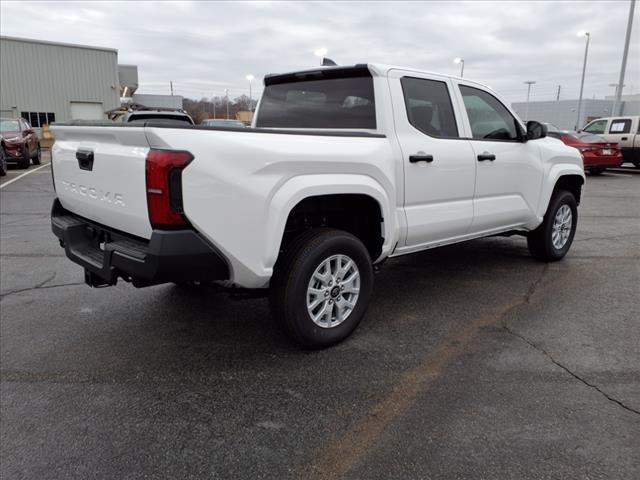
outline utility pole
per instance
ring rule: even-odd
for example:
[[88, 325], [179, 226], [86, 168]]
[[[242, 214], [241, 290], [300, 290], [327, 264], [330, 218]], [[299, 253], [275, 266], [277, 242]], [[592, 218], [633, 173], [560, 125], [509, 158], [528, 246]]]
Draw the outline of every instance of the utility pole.
[[212, 98], [213, 106], [213, 119], [217, 118], [216, 117], [216, 97], [215, 94]]
[[524, 83], [528, 85], [527, 94], [526, 106], [525, 111], [525, 121], [529, 121], [529, 106], [530, 96], [531, 86], [537, 82], [535, 81], [525, 81]]
[[624, 85], [624, 80], [626, 69], [627, 59], [632, 28], [635, 5], [636, 0], [631, 0], [625, 40], [625, 46], [624, 46], [622, 62], [618, 84], [612, 112], [612, 116], [616, 116], [618, 110], [621, 106], [621, 98]]
[[560, 100], [561, 85], [559, 85], [557, 86], [556, 101], [558, 101]]
[[581, 125], [582, 103], [583, 91], [585, 76], [587, 60], [588, 51], [590, 38], [590, 32], [580, 32], [578, 36], [585, 36], [587, 40], [586, 41], [584, 57], [583, 66], [582, 72], [581, 83], [577, 112], [577, 117], [575, 130], [577, 131], [580, 129]]
[[173, 87], [173, 83], [174, 82], [170, 81], [170, 86], [171, 96], [175, 95], [174, 94]]
[[229, 104], [228, 89], [225, 89], [226, 107], [226, 118], [228, 121], [229, 117]]

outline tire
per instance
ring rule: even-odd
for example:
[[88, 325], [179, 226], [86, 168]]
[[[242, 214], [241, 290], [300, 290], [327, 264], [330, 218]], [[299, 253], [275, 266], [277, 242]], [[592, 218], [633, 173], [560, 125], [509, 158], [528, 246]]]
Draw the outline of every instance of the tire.
[[41, 163], [41, 148], [39, 144], [38, 144], [36, 153], [32, 159], [31, 159], [33, 164], [36, 165], [40, 165]]
[[636, 168], [640, 168], [640, 161], [634, 161], [632, 162], [633, 164]]
[[592, 168], [588, 169], [588, 173], [589, 173], [592, 175], [599, 175], [603, 173], [606, 169], [607, 168], [599, 167], [597, 168]]
[[5, 154], [4, 148], [0, 146], [0, 176], [5, 176], [7, 173], [6, 152]]
[[[564, 257], [568, 251], [574, 238], [578, 219], [577, 210], [577, 204], [574, 197], [570, 192], [563, 190], [556, 190], [553, 194], [546, 213], [543, 220], [542, 224], [530, 233], [527, 238], [528, 247], [532, 256], [536, 259], [541, 261], [550, 262], [558, 261]], [[567, 222], [562, 226], [554, 228], [563, 218], [567, 218], [564, 214], [567, 213], [567, 206], [570, 213], [569, 220], [571, 224], [567, 227]], [[554, 238], [554, 232], [561, 236]], [[559, 213], [562, 208], [563, 215]]]
[[[270, 289], [270, 304], [273, 317], [290, 338], [307, 348], [325, 348], [346, 339], [356, 328], [364, 316], [370, 300], [373, 286], [373, 267], [368, 251], [359, 239], [345, 231], [323, 228], [308, 231], [297, 237], [281, 256], [275, 266]], [[318, 296], [310, 292], [313, 287], [318, 291]], [[339, 278], [346, 273], [345, 278]]]
[[18, 168], [24, 169], [28, 169], [30, 165], [31, 161], [31, 159], [29, 155], [28, 149], [26, 145], [23, 145], [22, 157], [18, 163]]

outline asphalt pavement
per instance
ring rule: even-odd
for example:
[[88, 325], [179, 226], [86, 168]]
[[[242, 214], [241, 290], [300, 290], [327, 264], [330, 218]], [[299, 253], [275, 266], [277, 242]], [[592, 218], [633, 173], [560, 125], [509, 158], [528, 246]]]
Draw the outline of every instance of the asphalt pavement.
[[102, 290], [84, 286], [81, 268], [67, 260], [50, 230], [49, 211], [54, 196], [49, 165], [7, 184], [25, 171], [12, 170], [2, 181], [0, 196], [0, 478], [7, 479], [231, 479], [347, 478], [353, 479], [639, 479], [640, 466], [640, 175], [630, 169], [588, 178], [574, 244], [564, 261], [548, 265], [531, 260], [522, 237], [483, 239], [388, 261], [375, 279], [374, 300], [363, 323], [351, 338], [334, 348], [310, 353], [293, 345], [272, 324], [265, 299], [235, 300], [211, 290], [191, 291], [168, 285], [137, 289], [123, 282]]

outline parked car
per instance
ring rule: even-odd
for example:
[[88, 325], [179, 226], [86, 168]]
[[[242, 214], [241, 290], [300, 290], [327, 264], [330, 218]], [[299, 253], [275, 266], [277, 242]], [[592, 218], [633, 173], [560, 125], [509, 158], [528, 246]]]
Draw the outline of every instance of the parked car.
[[567, 145], [576, 148], [581, 152], [583, 159], [585, 171], [594, 174], [600, 174], [608, 168], [619, 167], [623, 161], [621, 150], [616, 143], [607, 142], [600, 136], [583, 132], [579, 133], [567, 131], [548, 131], [548, 136], [559, 139]]
[[480, 237], [518, 234], [526, 236], [531, 254], [541, 261], [558, 261], [567, 254], [575, 233], [584, 174], [580, 152], [546, 136], [546, 129], [538, 122], [521, 123], [505, 101], [489, 88], [467, 79], [375, 64], [351, 65], [267, 76], [253, 129], [181, 128], [175, 125], [126, 127], [108, 124], [102, 127], [59, 123], [54, 126], [53, 171], [57, 196], [52, 209], [52, 228], [69, 258], [85, 268], [85, 281], [93, 287], [115, 285], [120, 277], [138, 287], [162, 283], [215, 282], [236, 292], [268, 294], [273, 316], [291, 337], [307, 347], [325, 347], [347, 338], [362, 320], [372, 295], [374, 266], [389, 258]]
[[625, 116], [623, 117], [611, 117], [596, 119], [587, 124], [582, 130], [584, 132], [602, 136], [607, 142], [618, 143], [621, 149], [624, 163], [632, 163], [635, 167], [640, 168], [640, 116]]
[[25, 169], [29, 167], [30, 163], [41, 164], [41, 151], [38, 136], [25, 119], [19, 118], [0, 118], [0, 175], [6, 175], [7, 164], [17, 164], [18, 167]]
[[242, 128], [246, 128], [246, 125], [242, 122], [238, 120], [216, 119], [205, 119], [199, 124], [203, 126], [214, 127]]

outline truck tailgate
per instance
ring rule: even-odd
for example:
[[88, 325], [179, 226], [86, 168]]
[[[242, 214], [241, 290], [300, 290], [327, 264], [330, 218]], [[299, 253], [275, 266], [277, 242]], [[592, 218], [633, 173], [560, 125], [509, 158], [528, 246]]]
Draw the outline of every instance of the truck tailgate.
[[151, 227], [148, 216], [146, 190], [145, 161], [149, 148], [143, 127], [67, 126], [52, 126], [56, 140], [52, 150], [52, 163], [56, 192], [59, 200], [65, 209], [100, 224], [147, 239], [151, 236]]

